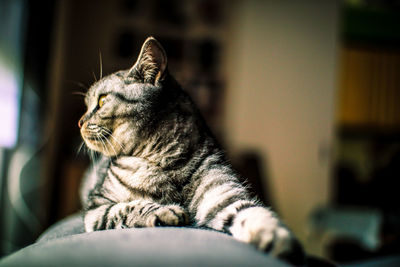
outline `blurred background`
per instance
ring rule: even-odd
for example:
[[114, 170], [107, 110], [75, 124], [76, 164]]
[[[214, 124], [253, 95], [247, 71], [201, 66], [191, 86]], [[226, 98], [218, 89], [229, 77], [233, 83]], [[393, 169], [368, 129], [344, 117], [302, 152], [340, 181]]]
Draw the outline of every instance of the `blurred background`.
[[168, 55], [170, 71], [193, 97], [213, 130], [229, 154], [236, 169], [247, 179], [255, 194], [278, 213], [304, 244], [308, 253], [325, 257], [343, 263], [399, 253], [400, 249], [400, 179], [400, 4], [398, 0], [294, 1], [130, 0], [41, 0], [0, 0], [0, 257], [32, 243], [49, 225], [80, 210], [78, 192], [82, 174], [90, 162], [86, 154], [77, 152], [81, 142], [77, 122], [85, 110], [83, 98], [75, 93], [84, 92], [99, 76], [101, 59], [103, 75], [130, 67], [135, 61], [142, 43], [147, 36], [153, 35], [162, 43]]

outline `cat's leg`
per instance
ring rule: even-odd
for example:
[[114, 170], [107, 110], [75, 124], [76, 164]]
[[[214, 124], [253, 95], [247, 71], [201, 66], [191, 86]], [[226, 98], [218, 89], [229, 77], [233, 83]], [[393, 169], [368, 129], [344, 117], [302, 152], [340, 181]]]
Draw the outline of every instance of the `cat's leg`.
[[147, 200], [142, 200], [136, 200], [125, 203], [104, 204], [94, 208], [87, 210], [84, 216], [84, 223], [86, 232], [90, 232], [98, 230], [113, 229], [123, 228], [142, 227], [169, 226], [175, 226], [184, 225], [188, 223], [187, 213], [178, 205], [163, 205]]
[[189, 212], [194, 216], [193, 220], [200, 226], [204, 226], [228, 233], [238, 240], [244, 242], [252, 244], [260, 250], [267, 251], [276, 256], [289, 259], [292, 263], [301, 264], [304, 260], [304, 255], [300, 246], [291, 232], [282, 223], [272, 211], [261, 205], [257, 201], [250, 198], [246, 189], [238, 183], [236, 177], [230, 170], [224, 169], [210, 169], [207, 175], [203, 176], [189, 205]]

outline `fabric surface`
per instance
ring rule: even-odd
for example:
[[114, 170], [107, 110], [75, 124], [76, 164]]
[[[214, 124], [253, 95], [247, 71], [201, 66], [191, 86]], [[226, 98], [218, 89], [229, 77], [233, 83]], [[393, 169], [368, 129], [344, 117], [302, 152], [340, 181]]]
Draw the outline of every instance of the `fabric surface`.
[[83, 225], [81, 216], [74, 216], [64, 220], [50, 228], [40, 237], [36, 243], [4, 258], [0, 262], [0, 267], [7, 266], [278, 266], [288, 266], [283, 262], [257, 250], [251, 246], [234, 240], [231, 236], [214, 231], [201, 229], [172, 227], [142, 228], [100, 231], [89, 233], [83, 233]]
[[84, 229], [83, 218], [81, 214], [74, 214], [58, 222], [50, 227], [45, 231], [41, 234], [37, 241], [37, 242], [46, 241], [54, 239], [71, 235], [84, 233], [85, 231]]

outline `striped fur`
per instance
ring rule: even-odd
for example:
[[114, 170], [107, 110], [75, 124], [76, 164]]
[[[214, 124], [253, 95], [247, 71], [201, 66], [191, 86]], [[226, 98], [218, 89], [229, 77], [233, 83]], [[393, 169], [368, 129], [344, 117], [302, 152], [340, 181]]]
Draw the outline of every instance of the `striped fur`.
[[[224, 153], [209, 130], [192, 101], [171, 76], [167, 73], [165, 53], [160, 44], [153, 38], [148, 38], [144, 44], [138, 60], [130, 70], [117, 72], [98, 81], [89, 90], [85, 100], [88, 109], [80, 121], [81, 133], [86, 145], [91, 149], [101, 153], [100, 159], [87, 171], [81, 194], [83, 206], [86, 212], [84, 218], [86, 231], [132, 227], [172, 226], [187, 225], [210, 228], [230, 234], [241, 241], [254, 244], [260, 250], [270, 250], [273, 255], [285, 255], [294, 250], [296, 242], [289, 230], [279, 221], [274, 213], [249, 196], [247, 189], [238, 182], [238, 177], [226, 159]], [[100, 96], [105, 96], [103, 104], [98, 103]]]

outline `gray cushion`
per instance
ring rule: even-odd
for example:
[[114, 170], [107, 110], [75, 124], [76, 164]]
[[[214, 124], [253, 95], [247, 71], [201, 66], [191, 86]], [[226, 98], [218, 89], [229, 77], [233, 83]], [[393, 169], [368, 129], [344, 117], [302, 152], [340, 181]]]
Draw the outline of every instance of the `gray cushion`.
[[81, 214], [74, 214], [58, 222], [50, 227], [45, 231], [44, 231], [38, 239], [37, 242], [46, 241], [62, 237], [71, 235], [84, 233], [85, 231], [84, 229], [83, 218]]
[[234, 240], [231, 236], [214, 231], [201, 229], [168, 227], [127, 229], [99, 231], [90, 233], [83, 233], [83, 224], [80, 216], [74, 216], [63, 221], [52, 227], [43, 234], [36, 243], [16, 252], [0, 261], [0, 266], [287, 266], [286, 264], [257, 250], [251, 246]]

